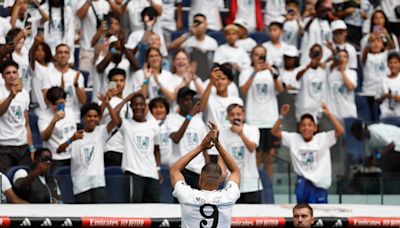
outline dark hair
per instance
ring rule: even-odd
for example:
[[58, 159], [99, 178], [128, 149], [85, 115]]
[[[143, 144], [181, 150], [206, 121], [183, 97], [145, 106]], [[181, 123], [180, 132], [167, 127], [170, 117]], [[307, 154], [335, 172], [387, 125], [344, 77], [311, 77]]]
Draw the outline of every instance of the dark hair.
[[297, 0], [286, 0], [285, 3], [286, 5], [290, 4], [294, 4], [298, 6], [299, 6], [299, 1]]
[[243, 112], [245, 111], [244, 107], [242, 105], [235, 103], [231, 104], [227, 107], [227, 113], [229, 113], [233, 109], [237, 107], [241, 108]]
[[[173, 61], [175, 60], [176, 56], [180, 53], [184, 53], [189, 60], [189, 56], [187, 52], [182, 48], [178, 48], [175, 52], [173, 56]], [[172, 67], [172, 73], [176, 73], [176, 69], [174, 65]]]
[[220, 167], [215, 163], [208, 163], [203, 167], [201, 171], [201, 176], [203, 182], [213, 184], [218, 184], [222, 175], [222, 172]]
[[366, 129], [367, 128], [365, 123], [362, 121], [358, 119], [357, 119], [355, 120], [354, 120], [350, 128], [350, 131], [357, 140], [361, 141], [364, 137], [364, 129]]
[[17, 35], [23, 30], [19, 28], [11, 28], [13, 29], [9, 30], [6, 36], [6, 43], [8, 43], [12, 42]]
[[[262, 48], [265, 52], [266, 55], [264, 56], [267, 56], [268, 52], [266, 48], [261, 44], [257, 44], [256, 46], [252, 48], [250, 55], [250, 56], [254, 54], [254, 51], [258, 48]], [[254, 66], [254, 64], [252, 61], [251, 66]]]
[[388, 61], [394, 58], [395, 58], [400, 61], [400, 53], [397, 51], [390, 51], [387, 58]]
[[155, 97], [157, 98], [153, 98], [149, 103], [149, 108], [151, 113], [153, 109], [156, 104], [160, 104], [164, 105], [164, 106], [166, 109], [166, 114], [170, 114], [169, 113], [170, 106], [166, 98], [162, 97]]
[[[154, 50], [157, 51], [161, 58], [162, 58], [162, 54], [160, 50], [160, 49], [152, 47], [150, 47], [146, 52], [146, 63], [148, 63], [148, 60], [150, 52]], [[162, 66], [160, 66], [160, 72], [159, 72], [160, 74], [162, 70]]]
[[145, 101], [146, 100], [145, 96], [141, 93], [137, 92], [139, 93], [135, 93], [132, 97], [130, 101], [131, 101], [131, 105], [136, 98], [141, 98]]
[[46, 96], [46, 97], [49, 102], [54, 105], [56, 104], [57, 100], [62, 99], [60, 98], [66, 99], [66, 94], [63, 88], [59, 87], [52, 87], [47, 91]]
[[58, 44], [55, 49], [57, 53], [57, 50], [61, 47], [67, 47], [70, 52], [70, 49], [68, 45], [64, 43], [60, 43], [62, 44]]
[[[64, 9], [65, 5], [64, 0], [60, 0], [60, 7], [59, 5], [61, 12], [61, 25], [62, 37], [66, 36], [65, 35], [65, 22]], [[48, 9], [49, 19], [49, 24], [48, 26], [49, 30], [50, 35], [51, 33], [51, 27], [54, 26], [52, 18], [52, 7], [59, 8], [54, 5], [52, 0], [49, 0], [48, 5], [49, 5]]]
[[35, 160], [37, 161], [39, 157], [40, 159], [41, 154], [45, 152], [49, 152], [50, 154], [51, 155], [52, 155], [51, 151], [47, 148], [38, 148], [34, 154], [34, 160]]
[[108, 74], [108, 77], [109, 81], [112, 81], [112, 77], [116, 75], [123, 75], [124, 77], [125, 78], [126, 78], [126, 74], [125, 70], [124, 70], [120, 68], [114, 68], [110, 70]]
[[0, 64], [0, 72], [3, 73], [4, 73], [5, 69], [10, 66], [13, 66], [17, 68], [18, 70], [19, 66], [18, 63], [17, 63], [13, 60], [10, 58], [7, 59]]
[[370, 24], [370, 33], [372, 33], [374, 28], [373, 29], [374, 25], [373, 22], [374, 16], [378, 13], [382, 13], [383, 17], [384, 15], [385, 22], [384, 26], [390, 36], [391, 36], [391, 32], [392, 34], [390, 27], [388, 19], [386, 15], [383, 10], [381, 10], [377, 9], [379, 10], [375, 10], [371, 16], [370, 21], [371, 19]]
[[313, 210], [311, 206], [305, 203], [300, 203], [298, 204], [297, 204], [293, 207], [292, 212], [294, 213], [295, 210], [300, 209], [306, 208], [307, 209], [310, 211], [311, 217], [313, 217]]
[[47, 63], [51, 62], [53, 58], [51, 50], [48, 44], [44, 42], [36, 42], [38, 43], [34, 43], [29, 52], [29, 61], [32, 69], [34, 70], [35, 68], [34, 64], [36, 59], [35, 58], [35, 54], [38, 50], [40, 46], [42, 47], [44, 52], [45, 52], [45, 57], [44, 61]]
[[309, 119], [316, 125], [317, 125], [316, 121], [313, 115], [308, 113], [303, 114], [300, 118], [300, 122], [301, 122], [305, 119]]
[[224, 63], [222, 64], [214, 63], [213, 69], [215, 68], [219, 68], [227, 77], [230, 81], [233, 81], [233, 77], [232, 66], [230, 63]]
[[279, 22], [275, 21], [272, 21], [269, 25], [268, 27], [270, 28], [272, 26], [276, 26], [280, 28], [282, 31], [283, 27], [283, 24]]
[[205, 15], [201, 13], [198, 13], [194, 15], [193, 18], [193, 19], [197, 17], [203, 17], [206, 21], [207, 19], [206, 15]]
[[101, 111], [100, 113], [100, 108], [98, 104], [96, 103], [86, 103], [81, 109], [81, 117], [84, 117], [90, 110], [94, 110], [95, 111], [100, 115]]
[[154, 8], [150, 6], [151, 7], [148, 7], [144, 8], [141, 12], [141, 20], [144, 21], [144, 17], [147, 15], [152, 20], [157, 17], [157, 13], [155, 9]]

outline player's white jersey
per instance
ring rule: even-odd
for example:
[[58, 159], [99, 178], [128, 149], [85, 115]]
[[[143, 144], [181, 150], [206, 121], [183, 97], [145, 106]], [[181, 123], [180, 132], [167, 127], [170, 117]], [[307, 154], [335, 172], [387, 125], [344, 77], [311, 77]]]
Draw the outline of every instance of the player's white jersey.
[[228, 181], [225, 188], [220, 190], [209, 191], [193, 189], [183, 181], [180, 181], [176, 183], [173, 194], [179, 201], [181, 205], [181, 212], [182, 222], [181, 226], [184, 228], [202, 227], [206, 228], [211, 227], [218, 227], [219, 228], [224, 227], [229, 228], [231, 223], [232, 209], [235, 203], [240, 196], [240, 191], [238, 185], [232, 181]]

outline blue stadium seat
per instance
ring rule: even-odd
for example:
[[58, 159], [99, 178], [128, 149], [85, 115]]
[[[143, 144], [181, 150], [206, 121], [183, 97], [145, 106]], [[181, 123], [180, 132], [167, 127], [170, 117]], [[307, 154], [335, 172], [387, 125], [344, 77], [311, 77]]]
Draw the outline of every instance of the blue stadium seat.
[[263, 169], [258, 169], [260, 178], [263, 186], [262, 194], [261, 199], [261, 203], [264, 204], [273, 204], [274, 202], [274, 194], [271, 181], [266, 173]]
[[20, 169], [24, 169], [28, 171], [30, 170], [29, 166], [23, 165], [19, 165], [21, 166], [14, 166], [9, 168], [5, 174], [11, 183], [13, 184], [13, 178], [15, 173]]
[[250, 34], [249, 32], [249, 37], [253, 38], [257, 43], [257, 44], [261, 44], [270, 40], [269, 36], [265, 33], [261, 32], [251, 32]]
[[37, 121], [38, 123], [38, 118], [34, 112], [32, 111], [33, 112], [29, 112], [29, 116], [30, 126], [31, 129], [34, 146], [37, 148], [41, 148], [42, 146], [42, 140], [40, 134], [40, 130], [39, 132]]
[[105, 168], [106, 185], [107, 197], [106, 202], [109, 203], [124, 203], [124, 179], [125, 177], [120, 166], [110, 166]]
[[222, 44], [226, 43], [225, 36], [224, 38], [224, 33], [220, 31], [211, 31], [207, 34], [210, 36], [214, 38], [218, 43], [218, 45], [222, 45]]
[[344, 144], [344, 148], [348, 159], [348, 163], [351, 165], [352, 164], [361, 164], [363, 160], [364, 151], [364, 147], [362, 142], [357, 140], [351, 133], [350, 128], [352, 124], [356, 119], [352, 118], [345, 118], [344, 121], [345, 132], [345, 136], [344, 140], [345, 140]]
[[73, 191], [73, 187], [71, 177], [71, 171], [69, 166], [63, 166], [65, 167], [60, 167], [56, 168], [53, 172], [54, 177], [57, 179], [60, 190], [62, 195], [62, 199], [64, 203], [70, 204], [75, 202]]
[[165, 166], [161, 166], [161, 174], [163, 177], [163, 182], [160, 187], [160, 203], [172, 203], [174, 202], [172, 194], [173, 190], [173, 188], [170, 183], [169, 168], [170, 167]]
[[171, 41], [175, 40], [176, 39], [182, 35], [182, 34], [186, 32], [184, 31], [174, 31], [172, 32], [171, 33]]

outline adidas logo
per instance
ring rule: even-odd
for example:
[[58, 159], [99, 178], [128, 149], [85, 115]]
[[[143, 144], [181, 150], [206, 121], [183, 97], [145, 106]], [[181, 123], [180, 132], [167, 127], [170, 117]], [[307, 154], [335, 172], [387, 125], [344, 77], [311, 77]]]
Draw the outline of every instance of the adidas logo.
[[72, 227], [73, 226], [72, 222], [68, 217], [63, 223], [61, 226], [62, 227]]
[[50, 219], [48, 218], [46, 218], [40, 226], [43, 227], [51, 227], [52, 225], [52, 223]]
[[333, 226], [334, 227], [342, 227], [343, 225], [341, 220], [339, 218]]
[[159, 226], [160, 227], [170, 227], [170, 224], [168, 220], [166, 219], [165, 218]]
[[27, 218], [25, 218], [20, 224], [19, 226], [26, 227], [30, 226], [29, 227], [32, 225], [31, 224], [31, 223], [29, 219]]
[[315, 225], [315, 227], [323, 227], [324, 225], [322, 220], [320, 219], [319, 218]]

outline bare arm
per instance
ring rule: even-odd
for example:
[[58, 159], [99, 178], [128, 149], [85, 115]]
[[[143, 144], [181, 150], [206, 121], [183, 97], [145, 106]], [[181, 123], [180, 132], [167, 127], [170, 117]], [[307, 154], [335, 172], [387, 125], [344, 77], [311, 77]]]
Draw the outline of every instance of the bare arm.
[[[279, 138], [283, 137], [282, 136], [282, 132], [280, 128], [280, 127], [282, 123], [282, 118], [280, 117], [275, 123], [272, 128], [271, 130], [271, 134], [276, 137]], [[282, 117], [286, 116], [290, 109], [290, 105], [286, 104], [284, 104], [281, 108], [281, 115]]]
[[239, 187], [240, 185], [240, 169], [237, 165], [232, 157], [225, 149], [221, 144], [219, 141], [215, 143], [215, 146], [219, 154], [229, 170], [230, 170], [231, 174], [228, 179], [228, 181], [234, 181]]
[[80, 77], [81, 77], [81, 73], [78, 71], [77, 70], [74, 80], [74, 86], [76, 95], [78, 100], [81, 105], [85, 104], [87, 102], [87, 98], [86, 93], [83, 87], [80, 87], [78, 82]]
[[65, 115], [66, 114], [62, 111], [57, 111], [54, 115], [54, 116], [47, 127], [47, 128], [40, 132], [41, 137], [43, 141], [48, 141], [50, 138], [53, 132], [55, 126], [58, 121], [62, 119]]
[[214, 68], [211, 73], [209, 83], [206, 89], [201, 97], [200, 102], [200, 112], [203, 112], [207, 107], [209, 97], [211, 93], [212, 86], [213, 86], [217, 78], [221, 72], [219, 69], [220, 68]]
[[353, 83], [349, 78], [344, 68], [344, 65], [343, 68], [339, 68], [339, 70], [342, 76], [344, 84], [348, 91], [353, 91], [355, 89], [355, 85]]
[[106, 68], [110, 63], [112, 59], [112, 54], [109, 50], [106, 55], [102, 61], [96, 65], [96, 69], [98, 73], [103, 73]]
[[28, 202], [22, 199], [16, 195], [12, 188], [9, 189], [4, 192], [4, 196], [5, 195], [8, 202], [15, 204], [28, 204]]
[[[185, 116], [185, 119], [178, 131], [174, 132], [173, 131], [170, 135], [171, 140], [176, 144], [178, 144], [182, 138], [191, 120], [191, 118], [186, 118]], [[196, 115], [199, 111], [199, 104], [195, 104], [192, 108], [192, 109], [188, 115], [189, 115], [192, 117]]]
[[87, 1], [82, 5], [82, 6], [76, 13], [76, 14], [80, 20], [83, 20], [87, 15], [89, 9], [91, 5], [91, 0]]
[[111, 11], [118, 15], [118, 16], [122, 16], [124, 13], [122, 7], [122, 5], [121, 5], [116, 2], [112, 0], [108, 0], [109, 6], [110, 4]]
[[342, 125], [341, 124], [334, 116], [329, 110], [327, 106], [324, 104], [322, 104], [322, 109], [324, 113], [332, 123], [334, 125], [335, 131], [335, 136], [338, 137], [342, 136], [343, 135], [345, 131]]
[[176, 22], [177, 30], [180, 31], [182, 30], [183, 26], [183, 16], [182, 3], [178, 3], [177, 5], [176, 3]]
[[186, 33], [184, 34], [183, 34], [179, 37], [170, 43], [167, 47], [168, 50], [170, 50], [178, 48], [191, 36]]

